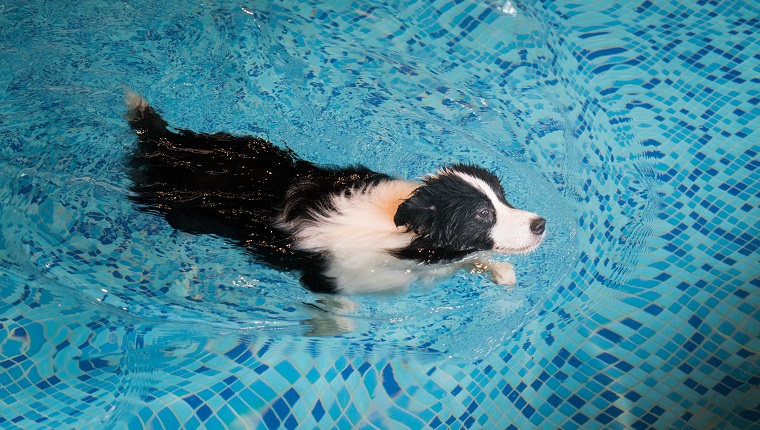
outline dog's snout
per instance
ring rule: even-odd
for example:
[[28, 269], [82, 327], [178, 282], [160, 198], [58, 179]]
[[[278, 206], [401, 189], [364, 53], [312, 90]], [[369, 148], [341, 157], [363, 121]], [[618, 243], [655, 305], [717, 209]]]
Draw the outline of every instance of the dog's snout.
[[539, 217], [531, 221], [530, 228], [532, 233], [539, 235], [543, 234], [545, 231], [546, 220], [543, 218]]

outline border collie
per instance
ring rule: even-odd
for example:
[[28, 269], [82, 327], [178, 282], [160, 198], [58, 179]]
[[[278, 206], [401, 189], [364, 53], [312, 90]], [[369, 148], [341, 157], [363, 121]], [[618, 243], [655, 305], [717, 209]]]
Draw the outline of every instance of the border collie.
[[339, 168], [319, 166], [297, 157], [295, 153], [257, 137], [239, 137], [224, 133], [206, 134], [177, 129], [173, 130], [141, 96], [127, 90], [128, 111], [125, 116], [140, 141], [131, 158], [132, 198], [140, 208], [162, 213], [172, 227], [188, 232], [214, 234], [227, 238], [247, 248], [259, 261], [277, 269], [298, 272], [305, 287], [319, 293], [361, 294], [405, 288], [414, 281], [446, 277], [463, 268], [478, 272], [491, 272], [495, 283], [514, 286], [516, 280], [513, 266], [506, 262], [490, 261], [494, 253], [527, 253], [537, 248], [545, 235], [545, 218], [514, 208], [507, 201], [498, 178], [489, 171], [472, 165], [456, 164], [448, 166], [418, 182], [394, 178], [361, 166]]

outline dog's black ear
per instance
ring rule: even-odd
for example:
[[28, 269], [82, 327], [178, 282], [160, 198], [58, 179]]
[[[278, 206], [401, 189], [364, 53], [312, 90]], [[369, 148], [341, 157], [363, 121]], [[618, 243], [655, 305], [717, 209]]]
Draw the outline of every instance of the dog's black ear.
[[433, 228], [434, 218], [436, 207], [431, 202], [427, 202], [426, 195], [418, 191], [402, 203], [398, 208], [394, 218], [394, 222], [396, 226], [405, 226], [410, 230], [421, 236], [428, 236]]

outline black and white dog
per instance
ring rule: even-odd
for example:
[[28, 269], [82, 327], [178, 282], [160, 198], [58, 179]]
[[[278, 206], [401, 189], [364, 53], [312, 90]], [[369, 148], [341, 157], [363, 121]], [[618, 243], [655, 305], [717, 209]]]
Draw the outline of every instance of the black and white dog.
[[461, 164], [448, 166], [418, 182], [394, 178], [360, 166], [341, 168], [322, 167], [298, 158], [291, 150], [278, 148], [268, 141], [254, 137], [237, 137], [226, 133], [202, 134], [184, 130], [172, 131], [145, 99], [129, 91], [126, 100], [129, 109], [126, 117], [139, 138], [139, 144], [131, 160], [132, 197], [141, 207], [162, 213], [173, 227], [187, 232], [216, 234], [242, 244], [264, 263], [278, 269], [299, 271], [304, 286], [315, 292], [357, 294], [405, 288], [414, 281], [449, 276], [461, 268], [491, 272], [496, 284], [515, 285], [514, 267], [510, 263], [489, 261], [493, 253], [527, 253], [537, 248], [545, 235], [545, 220], [535, 214], [516, 209], [506, 201], [502, 186], [495, 175], [479, 167]]

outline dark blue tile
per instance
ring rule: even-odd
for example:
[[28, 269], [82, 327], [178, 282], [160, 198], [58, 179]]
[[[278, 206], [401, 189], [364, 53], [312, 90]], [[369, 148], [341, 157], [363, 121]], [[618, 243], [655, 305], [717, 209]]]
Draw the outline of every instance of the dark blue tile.
[[317, 401], [313, 408], [312, 409], [311, 413], [317, 422], [319, 422], [325, 414], [325, 411], [320, 400], [317, 400]]
[[209, 417], [213, 415], [213, 412], [209, 406], [205, 404], [202, 405], [196, 410], [196, 414], [201, 421], [204, 422], [209, 419]]
[[274, 411], [272, 409], [268, 409], [262, 416], [265, 425], [267, 429], [279, 429], [281, 424], [281, 423]]
[[574, 394], [567, 399], [568, 403], [572, 405], [577, 409], [581, 409], [586, 403], [587, 402], [578, 396], [579, 395]]
[[606, 328], [601, 329], [596, 332], [601, 336], [609, 340], [614, 343], [618, 343], [622, 341], [623, 337], [617, 333], [611, 330]]
[[401, 389], [396, 380], [394, 375], [393, 370], [390, 364], [386, 364], [382, 371], [382, 384], [386, 392], [390, 397], [394, 397], [400, 393]]

